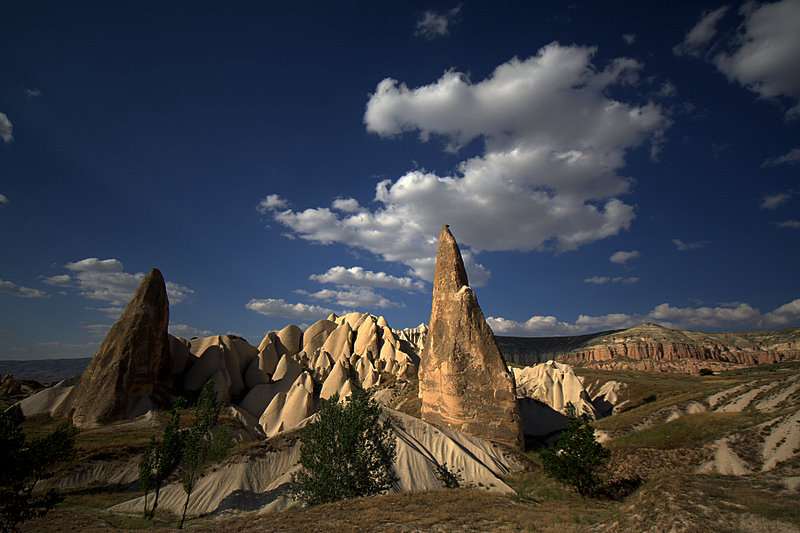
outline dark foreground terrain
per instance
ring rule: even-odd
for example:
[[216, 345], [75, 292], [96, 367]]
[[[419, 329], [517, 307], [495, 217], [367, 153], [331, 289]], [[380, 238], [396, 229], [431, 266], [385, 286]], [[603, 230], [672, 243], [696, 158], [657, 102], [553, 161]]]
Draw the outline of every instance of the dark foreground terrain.
[[[800, 363], [756, 367], [713, 376], [694, 376], [638, 372], [610, 372], [593, 369], [579, 369], [585, 383], [596, 387], [611, 379], [625, 384], [615, 414], [593, 423], [613, 457], [602, 473], [610, 488], [604, 497], [584, 498], [544, 476], [535, 449], [526, 451], [527, 468], [504, 479], [518, 493], [507, 497], [476, 487], [378, 496], [306, 508], [295, 508], [273, 513], [205, 516], [188, 520], [186, 530], [227, 533], [233, 531], [350, 531], [354, 532], [471, 531], [610, 531], [795, 532], [800, 530]], [[24, 524], [23, 532], [86, 531], [174, 530], [177, 517], [161, 510], [153, 524], [136, 515], [113, 513], [107, 507], [140, 495], [135, 483], [119, 487], [100, 481], [67, 493], [66, 500], [46, 516]], [[65, 476], [75, 464], [102, 465], [106, 468], [133, 463], [166, 417], [163, 412], [149, 425], [119, 425], [80, 432], [74, 465], [61, 465], [59, 475]], [[39, 436], [60, 422], [39, 414], [26, 421], [26, 432]], [[267, 441], [241, 444], [233, 454], [246, 454], [254, 447], [281, 446], [280, 435]]]

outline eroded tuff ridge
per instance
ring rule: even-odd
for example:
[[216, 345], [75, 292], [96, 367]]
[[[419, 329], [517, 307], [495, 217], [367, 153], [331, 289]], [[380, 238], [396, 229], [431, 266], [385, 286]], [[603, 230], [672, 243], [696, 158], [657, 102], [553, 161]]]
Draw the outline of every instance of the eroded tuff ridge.
[[429, 329], [419, 371], [419, 389], [422, 402], [421, 414], [424, 421], [518, 448], [523, 447], [522, 424], [516, 398], [515, 382], [496, 344], [492, 330], [486, 322], [475, 295], [469, 285], [459, 247], [446, 224], [439, 236], [433, 291], [433, 299]]

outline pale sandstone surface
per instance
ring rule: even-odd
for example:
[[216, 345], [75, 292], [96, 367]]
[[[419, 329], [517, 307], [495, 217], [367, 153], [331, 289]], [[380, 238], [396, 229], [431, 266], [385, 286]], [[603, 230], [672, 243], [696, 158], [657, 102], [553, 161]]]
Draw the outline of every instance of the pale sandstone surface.
[[[434, 490], [443, 487], [436, 467], [446, 464], [452, 471], [459, 471], [465, 485], [480, 486], [494, 492], [513, 493], [512, 489], [502, 481], [501, 477], [522, 467], [518, 460], [501, 447], [481, 439], [447, 429], [434, 427], [418, 419], [386, 408], [382, 416], [390, 421], [397, 445], [394, 467], [399, 479], [391, 491], [396, 492]], [[296, 434], [286, 436], [286, 443], [280, 447], [270, 447], [262, 452], [254, 452], [218, 466], [201, 477], [193, 492], [187, 513], [189, 517], [206, 514], [218, 515], [228, 512], [256, 511], [260, 513], [287, 508], [295, 503], [288, 490], [292, 475], [299, 470], [299, 440]], [[182, 513], [186, 495], [180, 483], [174, 483], [162, 488], [159, 498], [159, 506], [178, 514]], [[140, 514], [143, 503], [140, 497], [114, 506], [112, 510]]]
[[515, 383], [498, 348], [491, 330], [484, 318], [474, 293], [470, 287], [459, 248], [448, 227], [444, 226], [439, 236], [433, 291], [433, 299], [430, 323], [419, 371], [419, 392], [422, 402], [422, 419], [430, 423], [518, 448], [523, 446], [522, 423], [517, 402]]

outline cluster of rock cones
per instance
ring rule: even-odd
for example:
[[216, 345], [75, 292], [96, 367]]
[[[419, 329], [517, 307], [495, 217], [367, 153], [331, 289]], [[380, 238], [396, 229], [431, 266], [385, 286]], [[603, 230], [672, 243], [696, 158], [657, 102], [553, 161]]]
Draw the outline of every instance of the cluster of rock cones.
[[[419, 393], [422, 400], [422, 420], [517, 448], [523, 445], [522, 424], [517, 404], [515, 384], [469, 285], [457, 243], [446, 225], [441, 232], [434, 285], [430, 332], [426, 326], [400, 331], [391, 329], [383, 318], [361, 313], [328, 316], [304, 330], [294, 325], [268, 333], [257, 348], [234, 336], [216, 336], [187, 340], [168, 335], [169, 305], [163, 276], [156, 268], [145, 276], [134, 296], [108, 334], [80, 380], [54, 410], [54, 415], [69, 416], [78, 427], [90, 427], [143, 414], [154, 407], [166, 407], [177, 394], [197, 392], [209, 379], [214, 382], [220, 400], [230, 404], [242, 424], [268, 437], [293, 427], [314, 413], [320, 400], [334, 396], [347, 397], [356, 385], [367, 388], [377, 385], [385, 372], [400, 380], [414, 379], [419, 371]], [[418, 356], [425, 338], [424, 358]]]

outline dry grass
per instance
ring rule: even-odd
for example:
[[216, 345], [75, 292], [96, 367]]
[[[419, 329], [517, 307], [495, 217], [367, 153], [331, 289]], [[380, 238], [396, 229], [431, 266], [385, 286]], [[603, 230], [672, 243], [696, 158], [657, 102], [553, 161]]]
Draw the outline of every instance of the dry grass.
[[610, 441], [607, 445], [611, 449], [646, 447], [662, 449], [667, 449], [702, 446], [734, 431], [741, 431], [763, 421], [767, 416], [751, 411], [737, 413], [717, 412], [708, 412], [685, 415], [670, 422], [659, 423], [639, 431], [628, 433]]

